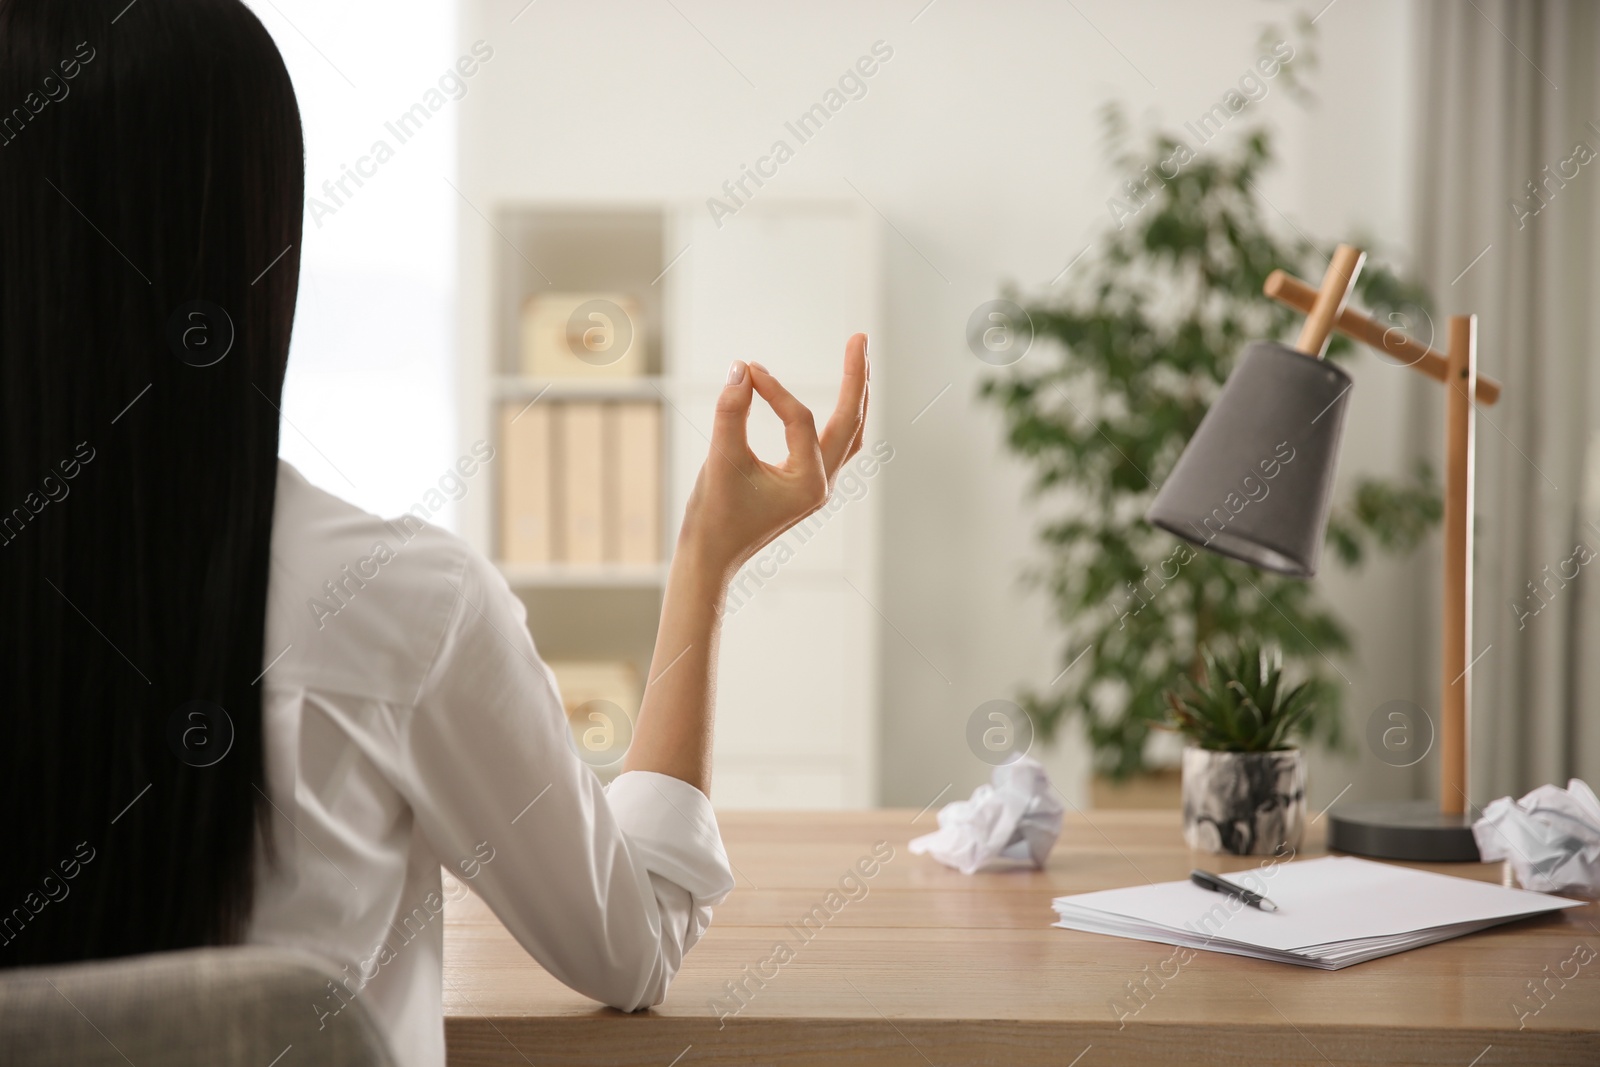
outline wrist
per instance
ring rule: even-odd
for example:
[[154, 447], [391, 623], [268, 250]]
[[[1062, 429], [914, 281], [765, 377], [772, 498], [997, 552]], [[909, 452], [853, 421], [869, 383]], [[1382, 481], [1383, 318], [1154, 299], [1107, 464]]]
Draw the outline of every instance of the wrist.
[[738, 569], [739, 561], [730, 558], [726, 552], [718, 550], [693, 533], [686, 524], [680, 535], [671, 564], [671, 579], [677, 583], [689, 585], [699, 593], [711, 597], [720, 602]]

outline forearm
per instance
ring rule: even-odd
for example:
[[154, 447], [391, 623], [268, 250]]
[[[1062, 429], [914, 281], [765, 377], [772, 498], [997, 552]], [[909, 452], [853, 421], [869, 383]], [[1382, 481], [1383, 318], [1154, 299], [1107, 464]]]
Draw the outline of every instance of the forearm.
[[726, 568], [707, 561], [702, 554], [681, 543], [668, 574], [655, 648], [632, 741], [624, 761], [624, 769], [660, 772], [692, 784], [709, 796], [715, 698], [715, 678], [722, 606], [729, 575]]

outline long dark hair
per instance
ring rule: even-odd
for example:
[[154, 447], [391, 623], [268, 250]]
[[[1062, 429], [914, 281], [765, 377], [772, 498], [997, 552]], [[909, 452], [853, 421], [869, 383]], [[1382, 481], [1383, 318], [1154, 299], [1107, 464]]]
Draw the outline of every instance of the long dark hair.
[[305, 158], [297, 104], [285, 66], [266, 30], [240, 0], [0, 0], [0, 703], [0, 966], [104, 957], [240, 940], [250, 914], [257, 840], [270, 814], [263, 773], [261, 675], [281, 393], [299, 275]]

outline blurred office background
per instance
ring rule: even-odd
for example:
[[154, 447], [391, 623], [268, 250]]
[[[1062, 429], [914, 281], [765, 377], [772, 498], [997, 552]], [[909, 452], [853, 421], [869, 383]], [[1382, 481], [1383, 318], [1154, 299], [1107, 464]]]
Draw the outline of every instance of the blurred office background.
[[[1257, 63], [1268, 24], [1317, 58], [1294, 67], [1307, 96], [1274, 79], [1222, 137], [1265, 124], [1280, 159], [1258, 186], [1276, 225], [1326, 244], [1361, 236], [1377, 262], [1427, 283], [1436, 315], [1479, 313], [1481, 370], [1504, 381], [1508, 399], [1479, 418], [1475, 802], [1600, 768], [1590, 573], [1563, 582], [1536, 619], [1514, 608], [1583, 541], [1600, 548], [1593, 451], [1597, 179], [1577, 145], [1600, 146], [1594, 9], [1557, 3], [1234, 0], [978, 4], [962, 0], [752, 5], [714, 0], [410, 0], [378, 6], [251, 0], [287, 57], [300, 96], [309, 149], [303, 284], [285, 404], [284, 453], [316, 483], [384, 515], [425, 506], [506, 566], [542, 649], [587, 695], [636, 693], [650, 645], [666, 548], [706, 442], [711, 402], [730, 358], [759, 359], [825, 411], [846, 335], [869, 330], [874, 371], [868, 466], [826, 521], [748, 579], [726, 630], [716, 800], [727, 807], [923, 806], [965, 795], [991, 771], [968, 745], [968, 722], [980, 704], [1047, 687], [1062, 672], [1064, 639], [1047, 598], [1020, 582], [1051, 509], [1026, 498], [1031, 472], [1005, 448], [1000, 413], [976, 394], [996, 372], [968, 347], [968, 316], [1009, 288], [1038, 301], [1068, 290], [1093, 257], [1126, 179], [1103, 151], [1102, 105], [1119, 101], [1138, 128], [1176, 128], [1213, 107]], [[1411, 557], [1375, 559], [1355, 574], [1332, 566], [1316, 581], [1356, 638], [1345, 702], [1349, 751], [1315, 755], [1310, 801], [1427, 795], [1432, 760], [1399, 767], [1369, 750], [1364, 726], [1386, 701], [1438, 705], [1438, 534]], [[1358, 357], [1340, 479], [1402, 474], [1441, 449], [1439, 389], [1366, 353]], [[530, 297], [558, 324], [578, 297], [610, 300], [637, 331], [626, 365], [548, 374], [529, 353]], [[560, 494], [587, 478], [639, 478], [655, 512], [585, 556], [580, 531], [507, 490], [509, 462], [523, 491]], [[1080, 724], [1033, 748], [1074, 803], [1090, 803], [1092, 764]], [[448, 474], [479, 440], [495, 444], [496, 459], [468, 478]], [[559, 470], [529, 468], [528, 441], [548, 441]], [[752, 436], [770, 459], [782, 437], [759, 415]], [[624, 510], [613, 489], [574, 508]], [[821, 102], [828, 119], [790, 129]]]

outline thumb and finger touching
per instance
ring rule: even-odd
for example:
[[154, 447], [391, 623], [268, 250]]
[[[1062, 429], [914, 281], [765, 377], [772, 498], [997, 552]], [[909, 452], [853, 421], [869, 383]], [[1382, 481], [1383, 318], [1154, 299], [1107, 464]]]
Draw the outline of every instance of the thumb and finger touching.
[[717, 400], [712, 443], [721, 456], [743, 468], [755, 459], [748, 442], [748, 420], [755, 394], [759, 394], [783, 423], [789, 456], [782, 467], [799, 474], [820, 475], [829, 483], [842, 464], [862, 446], [869, 391], [866, 335], [857, 333], [847, 341], [842, 381], [836, 405], [819, 437], [812, 413], [761, 364], [736, 360], [731, 364], [727, 382]]
[[782, 467], [793, 472], [810, 476], [825, 474], [814, 419], [809, 409], [795, 397], [760, 363], [750, 363], [752, 381], [755, 389], [778, 416], [784, 427], [788, 456]]

